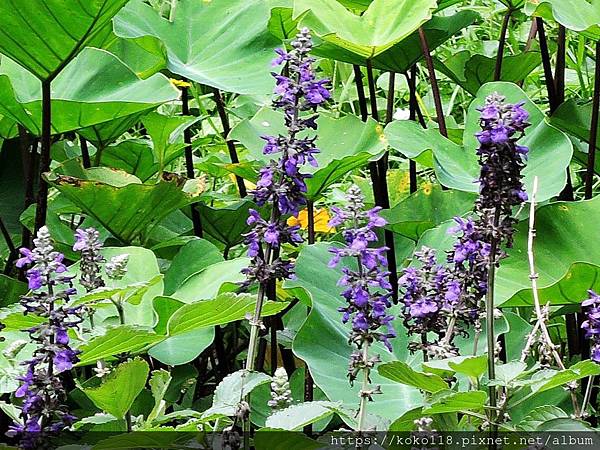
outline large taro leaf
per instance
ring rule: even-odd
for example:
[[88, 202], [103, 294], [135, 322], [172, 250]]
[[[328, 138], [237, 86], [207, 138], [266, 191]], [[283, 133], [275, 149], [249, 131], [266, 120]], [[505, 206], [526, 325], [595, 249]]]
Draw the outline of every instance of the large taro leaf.
[[244, 240], [244, 234], [251, 228], [246, 222], [248, 215], [248, 209], [258, 209], [256, 204], [249, 200], [245, 199], [230, 205], [218, 207], [212, 207], [203, 203], [199, 203], [198, 207], [202, 221], [203, 229], [208, 235], [222, 243], [227, 247], [230, 248], [240, 243]]
[[270, 63], [273, 58], [273, 49], [282, 44], [268, 32], [267, 23], [270, 16], [271, 0], [221, 0], [217, 1], [187, 0], [179, 1], [173, 21], [169, 22], [150, 6], [140, 0], [133, 0], [115, 17], [114, 28], [117, 35], [126, 38], [139, 38], [145, 36], [153, 36], [161, 40], [167, 50], [167, 68], [172, 72], [200, 83], [231, 92], [251, 94], [265, 94], [272, 91], [272, 79], [269, 73]]
[[410, 121], [395, 121], [386, 126], [386, 134], [391, 147], [410, 158], [416, 158], [427, 150], [433, 151], [435, 170], [441, 185], [467, 192], [478, 192], [479, 165], [477, 159], [476, 151], [478, 144], [475, 134], [480, 130], [478, 109], [485, 103], [485, 99], [490, 93], [498, 92], [505, 96], [508, 102], [514, 103], [525, 101], [525, 109], [529, 112], [531, 125], [519, 143], [530, 148], [527, 164], [523, 171], [525, 188], [530, 192], [535, 175], [539, 177], [540, 183], [537, 198], [540, 202], [545, 201], [560, 193], [566, 182], [566, 169], [570, 163], [573, 152], [571, 141], [565, 134], [547, 123], [542, 112], [517, 85], [505, 82], [494, 82], [483, 85], [468, 110], [464, 134], [464, 148], [441, 136], [438, 131], [433, 129], [423, 130], [417, 123]]
[[[415, 31], [385, 51], [372, 58], [373, 67], [383, 70], [403, 73], [410, 69], [410, 67], [423, 58], [423, 53], [421, 47], [419, 33]], [[447, 41], [453, 36], [479, 19], [479, 15], [473, 11], [461, 11], [451, 16], [435, 16], [421, 26], [425, 33], [429, 46], [432, 51]], [[318, 42], [313, 51], [315, 55], [359, 65], [366, 65], [367, 58], [348, 49], [342, 48], [325, 40]]]
[[577, 32], [581, 32], [588, 37], [595, 40], [600, 39], [600, 3], [596, 0], [527, 0], [525, 7], [525, 12], [530, 15], [535, 15], [550, 20], [554, 20], [566, 28]]
[[348, 10], [336, 0], [295, 0], [293, 18], [301, 17], [300, 24], [311, 29], [315, 35], [332, 45], [365, 58], [372, 58], [382, 53], [411, 34], [432, 17], [432, 12], [437, 6], [436, 0], [373, 0], [362, 16]]
[[[594, 232], [600, 219], [600, 196], [591, 200], [576, 202], [558, 202], [539, 207], [536, 212], [536, 228], [535, 255], [536, 271], [539, 275], [538, 280], [540, 303], [556, 305], [578, 304], [588, 296], [587, 289], [600, 289], [600, 245], [590, 237]], [[496, 291], [496, 304], [508, 307], [533, 305], [527, 255], [527, 244], [528, 222], [524, 220], [518, 224], [513, 248], [508, 250], [508, 257], [502, 260], [501, 265], [497, 272]], [[425, 232], [418, 246], [425, 245], [442, 252], [452, 246], [452, 237], [446, 232], [454, 223], [450, 220], [439, 227]]]
[[[70, 63], [52, 83], [52, 133], [60, 133], [80, 129], [126, 117], [155, 108], [161, 104], [178, 99], [179, 94], [176, 88], [170, 84], [167, 78], [158, 73], [146, 80], [139, 79], [131, 70], [112, 54], [100, 49], [88, 48]], [[7, 58], [3, 58], [0, 67], [0, 112], [25, 126], [32, 134], [41, 135], [41, 111], [42, 107], [41, 82], [16, 63]]]
[[[591, 126], [591, 119], [593, 106], [591, 101], [581, 103], [573, 99], [570, 99], [560, 105], [553, 114], [550, 119], [550, 123], [565, 132], [585, 142], [589, 142]], [[600, 147], [600, 143], [598, 143], [596, 148]], [[600, 124], [597, 129], [600, 130]]]
[[160, 180], [152, 184], [142, 184], [139, 179], [123, 172], [102, 168], [94, 168], [79, 171], [78, 176], [64, 175], [54, 172], [47, 175], [48, 181], [84, 212], [98, 221], [118, 239], [126, 244], [137, 240], [145, 241], [155, 226], [171, 213], [197, 201], [201, 188], [197, 180], [190, 180], [186, 185], [185, 180], [171, 174], [165, 173]]
[[[318, 129], [318, 137], [316, 144], [320, 151], [316, 156], [318, 167], [307, 166], [302, 170], [313, 175], [307, 182], [308, 191], [306, 196], [310, 200], [317, 200], [330, 185], [338, 181], [352, 170], [365, 165], [369, 160], [377, 158], [386, 147], [385, 137], [380, 126], [372, 119], [365, 123], [356, 117], [352, 115], [337, 119], [323, 115], [317, 119]], [[261, 136], [282, 134], [286, 132], [283, 115], [269, 108], [263, 108], [251, 119], [247, 119], [239, 123], [230, 133], [230, 137], [239, 141], [247, 148], [254, 159], [266, 162], [272, 159], [272, 155], [264, 155], [262, 151], [265, 143]]]
[[40, 79], [51, 79], [84, 47], [102, 42], [110, 31], [112, 17], [126, 4], [128, 0], [87, 0], [83, 1], [49, 0], [5, 0], [0, 3], [0, 52], [7, 55]]
[[428, 185], [405, 199], [389, 210], [385, 210], [380, 213], [388, 222], [386, 228], [416, 241], [423, 232], [455, 216], [459, 216], [472, 209], [475, 198], [475, 194], [452, 190], [443, 190], [438, 186], [432, 186]]
[[118, 144], [108, 146], [102, 150], [101, 159], [101, 165], [124, 171], [133, 175], [145, 182], [159, 171], [159, 166], [154, 157], [153, 149], [148, 140], [142, 139], [128, 139], [119, 142]]
[[104, 149], [123, 135], [123, 134], [134, 126], [139, 122], [140, 118], [147, 114], [147, 110], [138, 113], [116, 118], [109, 121], [93, 125], [89, 127], [78, 130], [77, 133], [84, 138], [93, 143], [97, 149]]
[[[481, 86], [494, 80], [494, 73], [497, 59], [477, 54], [471, 56], [468, 50], [463, 50], [451, 56], [443, 62], [436, 60], [435, 62], [436, 68], [446, 75], [473, 95], [475, 95]], [[509, 55], [504, 57], [500, 79], [502, 81], [515, 83], [520, 82], [524, 79], [541, 64], [541, 53], [533, 51], [530, 51], [516, 55]]]
[[[331, 257], [328, 248], [335, 244], [327, 243], [320, 243], [303, 248], [297, 260], [296, 269], [297, 280], [286, 282], [285, 287], [290, 288], [304, 301], [312, 304], [311, 312], [296, 336], [293, 345], [293, 352], [307, 363], [315, 383], [331, 400], [342, 401], [346, 407], [355, 410], [360, 387], [357, 383], [351, 388], [343, 375], [347, 370], [348, 362], [353, 349], [347, 342], [351, 326], [342, 324], [341, 315], [336, 309], [346, 304], [340, 294], [342, 289], [337, 283], [342, 274], [340, 269], [329, 269], [327, 265]], [[378, 406], [374, 413], [382, 417], [393, 420], [403, 413], [423, 403], [422, 397], [417, 389], [392, 382], [376, 373], [372, 373], [373, 384], [381, 385], [383, 394], [378, 396], [377, 401]], [[397, 359], [412, 364], [414, 359], [407, 351], [407, 337], [399, 318], [393, 324], [399, 336], [392, 340], [395, 352], [391, 353], [379, 342], [371, 347], [371, 355], [380, 355], [383, 362], [392, 361]], [[395, 307], [392, 313], [398, 314], [399, 310]]]

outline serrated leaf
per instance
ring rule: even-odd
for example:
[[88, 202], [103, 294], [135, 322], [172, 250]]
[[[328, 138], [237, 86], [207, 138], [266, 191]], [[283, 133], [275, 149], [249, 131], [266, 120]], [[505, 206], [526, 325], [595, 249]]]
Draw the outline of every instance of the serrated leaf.
[[448, 384], [439, 376], [416, 371], [407, 364], [401, 361], [393, 361], [393, 362], [382, 364], [378, 366], [378, 370], [379, 374], [396, 382], [415, 387], [426, 392], [432, 393], [448, 389]]
[[340, 403], [336, 403], [321, 401], [313, 401], [290, 406], [284, 409], [275, 412], [266, 419], [265, 426], [269, 428], [293, 431], [301, 430], [306, 426], [333, 415], [339, 407]]

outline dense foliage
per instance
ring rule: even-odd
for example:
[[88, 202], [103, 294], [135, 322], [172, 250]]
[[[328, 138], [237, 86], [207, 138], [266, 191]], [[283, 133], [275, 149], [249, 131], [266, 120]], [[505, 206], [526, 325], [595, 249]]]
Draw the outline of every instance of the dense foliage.
[[217, 448], [327, 448], [334, 433], [398, 433], [416, 438], [459, 431], [495, 437], [500, 432], [594, 431], [598, 425], [598, 376], [600, 372], [600, 213], [597, 160], [600, 101], [600, 3], [583, 0], [121, 0], [0, 0], [0, 344], [0, 428], [6, 444], [22, 448], [172, 448], [176, 445], [205, 445]]

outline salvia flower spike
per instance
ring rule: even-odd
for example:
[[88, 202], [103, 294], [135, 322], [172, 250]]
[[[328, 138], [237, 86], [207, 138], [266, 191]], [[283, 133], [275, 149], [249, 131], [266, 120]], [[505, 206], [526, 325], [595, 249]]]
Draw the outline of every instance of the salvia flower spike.
[[20, 250], [22, 256], [17, 262], [18, 268], [28, 267], [27, 274], [31, 294], [21, 297], [21, 304], [25, 309], [25, 314], [32, 313], [47, 320], [26, 330], [36, 347], [31, 359], [23, 363], [27, 368], [25, 375], [19, 378], [21, 384], [15, 393], [16, 398], [23, 398], [22, 411], [22, 423], [16, 423], [11, 426], [8, 435], [19, 438], [21, 447], [27, 449], [44, 448], [45, 440], [70, 426], [76, 418], [70, 414], [65, 403], [67, 396], [60, 374], [71, 369], [78, 360], [78, 351], [71, 348], [68, 330], [77, 327], [81, 320], [81, 309], [67, 306], [70, 298], [76, 292], [72, 285], [72, 277], [65, 275], [66, 269], [63, 263], [63, 255], [54, 250], [52, 240], [47, 227], [41, 227], [34, 241], [34, 248], [30, 250], [24, 248]]
[[342, 322], [352, 324], [352, 329], [348, 341], [357, 348], [352, 354], [349, 363], [348, 376], [352, 384], [359, 374], [363, 372], [363, 380], [359, 413], [359, 431], [364, 429], [366, 414], [366, 401], [372, 401], [372, 395], [380, 392], [379, 387], [371, 390], [369, 374], [380, 358], [369, 356], [369, 346], [376, 341], [380, 341], [391, 351], [390, 339], [396, 335], [391, 323], [394, 317], [388, 313], [392, 288], [388, 280], [386, 253], [387, 247], [368, 247], [378, 241], [375, 229], [385, 226], [387, 221], [379, 216], [380, 206], [366, 211], [364, 199], [359, 187], [351, 186], [346, 194], [347, 205], [346, 209], [332, 208], [334, 214], [329, 224], [331, 227], [348, 226], [342, 233], [347, 246], [342, 248], [331, 248], [332, 257], [329, 266], [334, 267], [338, 265], [343, 257], [355, 258], [356, 267], [342, 267], [343, 275], [338, 284], [344, 287], [342, 294], [348, 306], [338, 308], [342, 314]]
[[95, 229], [90, 227], [86, 229], [77, 229], [75, 233], [76, 241], [72, 249], [81, 253], [80, 266], [81, 275], [80, 278], [80, 284], [89, 292], [105, 285], [100, 274], [101, 265], [105, 262], [105, 258], [101, 255], [100, 251], [102, 247], [102, 242], [100, 241], [99, 232]]
[[600, 363], [600, 297], [595, 291], [589, 290], [589, 298], [583, 301], [582, 305], [586, 318], [581, 327], [585, 332], [585, 337], [591, 340], [590, 359], [596, 363]]
[[303, 28], [292, 42], [290, 52], [278, 48], [274, 65], [286, 65], [287, 76], [273, 73], [276, 83], [273, 107], [283, 111], [287, 133], [279, 136], [263, 136], [265, 143], [263, 154], [277, 156], [278, 160], [272, 159], [268, 165], [261, 169], [255, 190], [251, 192], [256, 203], [260, 206], [271, 205], [271, 214], [267, 220], [257, 210], [250, 210], [247, 222], [253, 229], [245, 236], [251, 262], [250, 266], [242, 271], [247, 277], [245, 284], [259, 282], [259, 294], [255, 312], [251, 322], [252, 329], [246, 368], [253, 370], [261, 310], [267, 284], [278, 279], [288, 279], [293, 277], [294, 264], [280, 255], [280, 248], [285, 243], [296, 245], [303, 241], [298, 226], [288, 226], [284, 215], [297, 215], [306, 204], [306, 179], [311, 176], [301, 172], [302, 166], [309, 164], [316, 167], [315, 154], [319, 152], [315, 145], [316, 137], [300, 137], [299, 133], [311, 129], [316, 130], [316, 108], [331, 98], [327, 88], [328, 80], [317, 79], [312, 66], [315, 60], [309, 56], [312, 46], [312, 40], [308, 29]]

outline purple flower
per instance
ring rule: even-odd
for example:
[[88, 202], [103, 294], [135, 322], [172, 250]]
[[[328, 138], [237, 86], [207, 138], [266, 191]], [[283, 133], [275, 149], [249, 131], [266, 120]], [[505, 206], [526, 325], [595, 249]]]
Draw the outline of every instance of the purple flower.
[[590, 297], [582, 302], [582, 307], [586, 317], [586, 319], [582, 324], [581, 328], [585, 331], [586, 338], [590, 339], [592, 344], [590, 354], [591, 359], [596, 363], [600, 363], [600, 296], [590, 289], [589, 293]]
[[18, 249], [22, 256], [22, 257], [16, 260], [16, 267], [21, 268], [34, 262], [32, 253], [29, 249], [25, 248]]
[[374, 248], [369, 246], [377, 242], [377, 236], [373, 229], [387, 224], [378, 215], [378, 208], [364, 212], [364, 199], [359, 189], [352, 185], [347, 192], [348, 209], [332, 208], [334, 215], [330, 222], [338, 226], [349, 223], [352, 228], [342, 232], [348, 247], [342, 248], [329, 248], [333, 256], [329, 263], [329, 267], [336, 267], [344, 256], [356, 259], [357, 270], [345, 266], [338, 284], [347, 288], [341, 294], [347, 302], [347, 306], [338, 308], [342, 314], [342, 323], [351, 322], [353, 327], [348, 341], [355, 344], [358, 350], [351, 357], [348, 375], [352, 383], [357, 373], [365, 362], [359, 349], [375, 340], [382, 342], [391, 351], [389, 339], [396, 335], [391, 323], [393, 316], [386, 313], [391, 304], [389, 300], [391, 287], [387, 278], [389, 274], [385, 269], [387, 262], [385, 257], [386, 247]]
[[319, 151], [315, 145], [316, 137], [300, 137], [299, 134], [307, 129], [316, 129], [316, 107], [330, 98], [326, 80], [317, 80], [312, 65], [314, 60], [308, 55], [312, 48], [312, 40], [308, 29], [303, 29], [292, 42], [290, 52], [277, 48], [274, 65], [286, 64], [286, 75], [273, 74], [275, 81], [275, 97], [272, 106], [283, 111], [288, 134], [276, 136], [261, 136], [265, 143], [263, 150], [264, 155], [278, 155], [278, 159], [270, 161], [268, 165], [260, 169], [256, 187], [251, 193], [258, 206], [272, 206], [269, 220], [264, 220], [256, 210], [250, 210], [247, 222], [253, 229], [245, 235], [248, 246], [248, 254], [252, 260], [250, 267], [243, 270], [247, 278], [245, 286], [255, 281], [262, 283], [275, 279], [288, 278], [293, 277], [293, 264], [282, 257], [279, 250], [284, 243], [295, 245], [302, 242], [298, 227], [288, 227], [284, 215], [297, 215], [306, 204], [305, 195], [307, 191], [306, 180], [310, 175], [301, 172], [305, 163], [317, 167], [315, 156]]

